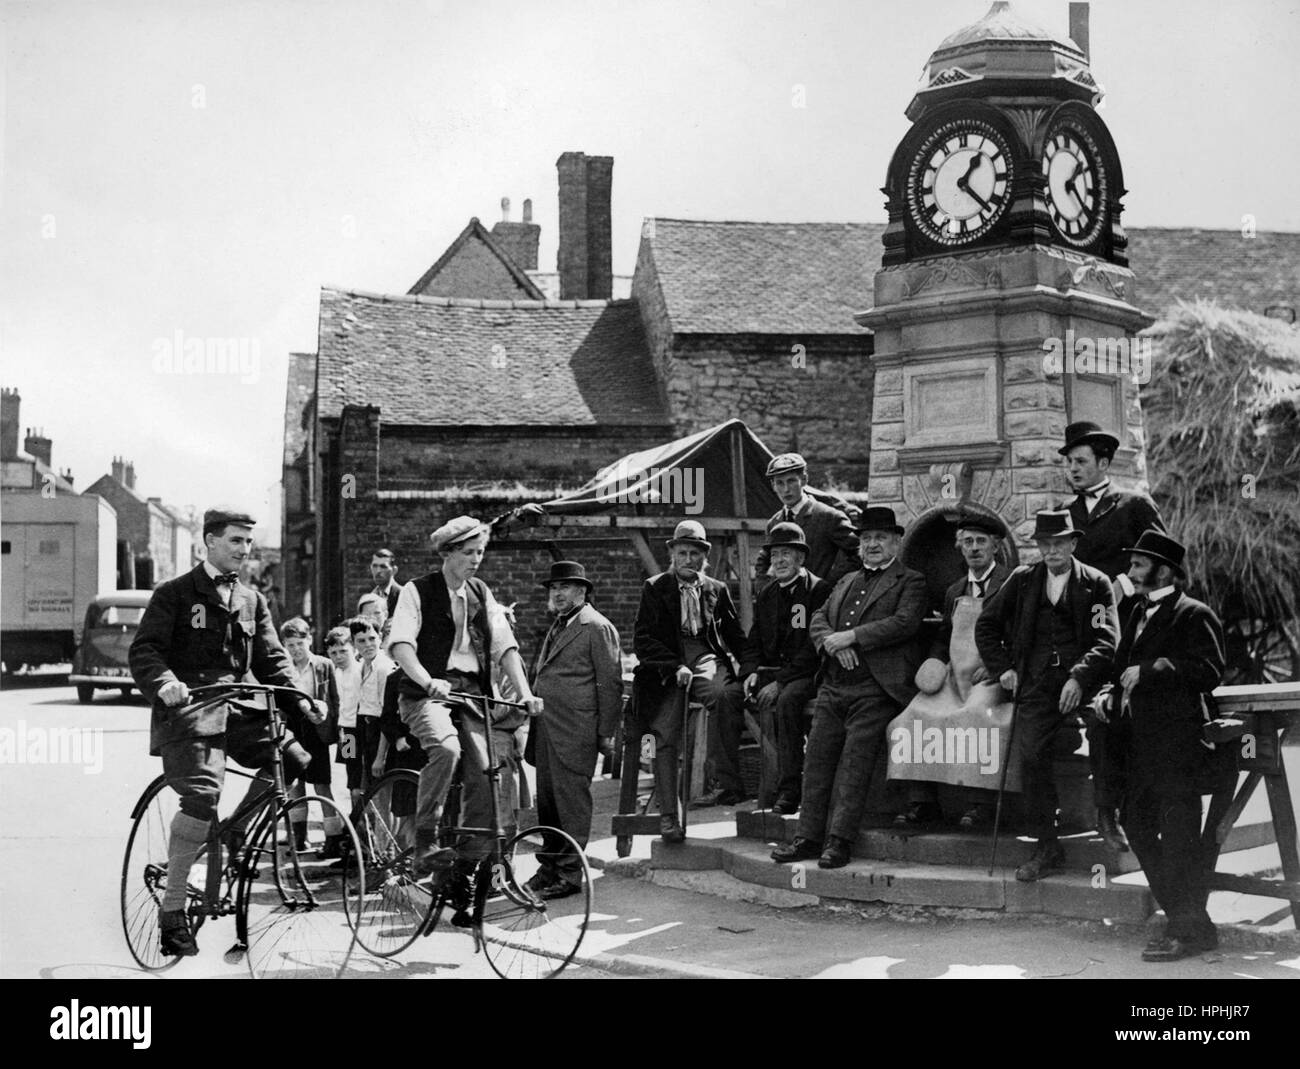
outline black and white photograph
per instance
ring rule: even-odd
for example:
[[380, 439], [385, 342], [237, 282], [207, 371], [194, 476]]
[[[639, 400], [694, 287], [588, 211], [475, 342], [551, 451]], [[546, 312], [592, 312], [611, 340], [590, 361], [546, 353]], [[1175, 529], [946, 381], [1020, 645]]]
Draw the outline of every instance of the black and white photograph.
[[[33, 980], [40, 1036], [150, 1048], [175, 980], [314, 979], [1097, 979], [1094, 1042], [1244, 1044], [1296, 1034], [1242, 981], [1300, 979], [1300, 148], [1300, 6], [1293, 0], [716, 0], [380, 0], [1, 0], [0, 5], [0, 519], [3, 523], [0, 712], [0, 979]], [[980, 983], [920, 996], [956, 1013], [1003, 1004]], [[221, 987], [252, 1010], [263, 987]], [[1038, 984], [1034, 1006], [1067, 1005]], [[889, 984], [890, 1006], [918, 997]]]

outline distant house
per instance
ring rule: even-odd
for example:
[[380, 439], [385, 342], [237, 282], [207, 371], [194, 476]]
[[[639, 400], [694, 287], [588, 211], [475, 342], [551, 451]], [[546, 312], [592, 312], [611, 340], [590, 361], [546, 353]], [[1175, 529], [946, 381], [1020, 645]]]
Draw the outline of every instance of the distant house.
[[23, 443], [23, 450], [19, 449], [21, 397], [18, 389], [0, 388], [0, 491], [7, 493], [39, 493], [70, 494], [75, 493], [71, 471], [57, 472], [52, 465], [52, 442], [41, 429], [27, 428]]
[[146, 497], [137, 491], [134, 463], [114, 456], [110, 473], [100, 477], [86, 489], [85, 493], [98, 495], [108, 501], [116, 510], [119, 551], [118, 587], [125, 589], [149, 589], [190, 569], [194, 563], [195, 532], [193, 522], [181, 512], [164, 504], [159, 497]]

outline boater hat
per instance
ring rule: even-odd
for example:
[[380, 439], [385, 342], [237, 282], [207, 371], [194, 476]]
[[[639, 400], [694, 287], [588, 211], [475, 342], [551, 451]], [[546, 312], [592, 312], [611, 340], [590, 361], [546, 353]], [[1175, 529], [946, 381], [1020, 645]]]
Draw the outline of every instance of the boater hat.
[[593, 583], [587, 578], [584, 565], [574, 561], [557, 561], [552, 563], [549, 579], [542, 581], [539, 585], [548, 588], [551, 584], [559, 582], [573, 582], [583, 584], [590, 593]]
[[887, 531], [901, 535], [905, 533], [903, 527], [897, 523], [893, 509], [886, 506], [869, 506], [863, 512], [855, 531], [860, 534], [870, 531]]
[[1133, 554], [1140, 554], [1170, 565], [1181, 576], [1185, 576], [1183, 565], [1186, 551], [1184, 546], [1173, 538], [1153, 528], [1145, 531], [1139, 536], [1136, 546], [1126, 547], [1124, 551]]
[[435, 551], [440, 551], [490, 530], [489, 525], [472, 517], [463, 515], [455, 518], [437, 529], [429, 537]]
[[783, 474], [800, 471], [806, 471], [806, 463], [803, 457], [797, 453], [786, 453], [775, 456], [770, 462], [766, 470], [766, 477], [770, 478]]
[[774, 525], [768, 535], [768, 541], [761, 547], [767, 551], [777, 547], [784, 547], [802, 550], [806, 554], [810, 552], [809, 547], [806, 542], [804, 532], [798, 524], [791, 522], [781, 522]]
[[1073, 536], [1079, 536], [1081, 532], [1073, 528], [1070, 513], [1064, 510], [1041, 510], [1035, 513], [1035, 527], [1031, 536], [1032, 540]]
[[1098, 423], [1087, 421], [1080, 421], [1067, 426], [1065, 434], [1065, 445], [1058, 450], [1058, 455], [1067, 456], [1072, 449], [1081, 444], [1107, 444], [1112, 453], [1119, 448], [1119, 439], [1114, 435], [1103, 430]]
[[686, 519], [678, 524], [672, 537], [665, 542], [670, 549], [678, 542], [697, 546], [707, 553], [711, 550], [711, 543], [707, 541], [705, 529], [700, 522]]

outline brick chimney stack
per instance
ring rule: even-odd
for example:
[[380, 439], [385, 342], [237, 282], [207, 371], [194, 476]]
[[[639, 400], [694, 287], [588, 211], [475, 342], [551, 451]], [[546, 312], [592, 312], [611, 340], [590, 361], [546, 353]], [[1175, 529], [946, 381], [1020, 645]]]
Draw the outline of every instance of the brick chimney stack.
[[1070, 2], [1069, 7], [1069, 36], [1082, 51], [1086, 60], [1090, 60], [1089, 10], [1090, 6], [1088, 2]]
[[44, 463], [47, 467], [51, 467], [52, 445], [51, 439], [44, 435], [43, 429], [37, 429], [27, 428], [24, 444], [24, 451], [29, 455], [35, 457]]
[[74, 485], [74, 478], [72, 470], [69, 468], [59, 473], [61, 478], [71, 486]]
[[522, 222], [511, 222], [510, 217], [510, 198], [501, 197], [502, 220], [494, 225], [491, 232], [493, 238], [517, 266], [526, 271], [537, 270], [540, 227], [531, 221], [531, 200], [524, 200], [524, 218]]
[[12, 460], [17, 458], [19, 452], [18, 447], [19, 418], [21, 398], [17, 388], [0, 388], [0, 459]]
[[134, 490], [136, 482], [135, 471], [133, 462], [127, 462], [125, 465], [125, 473], [124, 483], [128, 490]]
[[111, 475], [113, 480], [125, 486], [125, 477], [124, 462], [121, 457], [114, 456], [111, 465]]
[[609, 299], [612, 293], [612, 226], [611, 221], [612, 157], [588, 156], [580, 152], [566, 152], [557, 159], [559, 186], [559, 249], [557, 259], [561, 299]]

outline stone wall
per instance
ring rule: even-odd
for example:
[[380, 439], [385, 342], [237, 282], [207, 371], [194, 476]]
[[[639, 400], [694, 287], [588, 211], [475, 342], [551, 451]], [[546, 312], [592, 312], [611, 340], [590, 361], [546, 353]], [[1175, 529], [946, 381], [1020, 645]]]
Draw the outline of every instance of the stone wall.
[[756, 335], [700, 336], [675, 336], [666, 391], [677, 434], [686, 435], [732, 418], [742, 418], [773, 452], [799, 450], [809, 462], [811, 481], [816, 485], [835, 484], [850, 489], [865, 489], [868, 484], [873, 371], [867, 358], [871, 341], [865, 337], [811, 337]]

